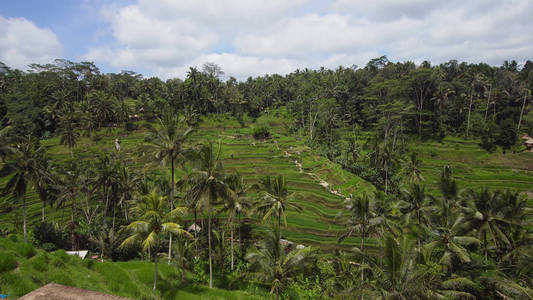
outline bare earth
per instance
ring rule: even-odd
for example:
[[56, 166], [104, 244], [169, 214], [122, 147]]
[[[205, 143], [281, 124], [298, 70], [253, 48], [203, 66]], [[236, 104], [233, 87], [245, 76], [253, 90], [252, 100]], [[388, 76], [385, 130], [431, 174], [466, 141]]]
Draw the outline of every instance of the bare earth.
[[19, 299], [26, 300], [131, 300], [130, 298], [126, 298], [117, 296], [110, 295], [98, 292], [86, 290], [74, 287], [66, 286], [54, 283], [50, 283], [19, 298]]

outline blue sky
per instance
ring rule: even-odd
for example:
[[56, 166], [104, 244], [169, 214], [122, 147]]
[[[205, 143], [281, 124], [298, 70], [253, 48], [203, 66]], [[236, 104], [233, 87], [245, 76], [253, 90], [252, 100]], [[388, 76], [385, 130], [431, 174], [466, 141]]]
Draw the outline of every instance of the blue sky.
[[134, 70], [148, 76], [156, 75], [163, 78], [184, 77], [190, 66], [200, 66], [206, 61], [218, 63], [228, 76], [234, 76], [240, 79], [271, 73], [285, 74], [299, 68], [309, 68], [365, 65], [369, 59], [386, 54], [393, 61], [412, 61], [419, 63], [424, 60], [439, 63], [454, 59], [476, 63], [483, 61], [497, 66], [510, 58], [522, 62], [533, 57], [533, 35], [529, 32], [533, 25], [533, 0], [453, 0], [445, 1], [423, 0], [337, 0], [329, 1], [307, 0], [103, 0], [51, 0], [47, 1], [1, 0], [0, 5], [0, 60], [12, 67], [23, 69], [30, 63], [47, 63], [56, 58], [64, 58], [76, 61], [86, 60], [93, 61], [105, 72], [118, 72], [123, 69]]

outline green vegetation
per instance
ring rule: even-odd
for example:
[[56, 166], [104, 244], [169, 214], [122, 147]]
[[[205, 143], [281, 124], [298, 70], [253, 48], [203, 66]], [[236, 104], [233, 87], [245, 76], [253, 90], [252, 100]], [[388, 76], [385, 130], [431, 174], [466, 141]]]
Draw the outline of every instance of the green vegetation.
[[[314, 299], [318, 298], [409, 299], [460, 298], [532, 298], [532, 216], [533, 156], [520, 142], [520, 134], [533, 134], [529, 104], [533, 66], [530, 62], [521, 69], [513, 62], [497, 67], [450, 62], [438, 66], [392, 63], [382, 56], [361, 69], [313, 70], [253, 78], [243, 82], [220, 80], [217, 65], [207, 64], [202, 72], [192, 68], [185, 80], [145, 79], [135, 73], [101, 74], [93, 64], [58, 61], [52, 65], [32, 65], [33, 72], [10, 71], [0, 75], [1, 158], [0, 235], [8, 237], [1, 240], [0, 276], [1, 292], [19, 296], [50, 281], [131, 297], [175, 299], [180, 297], [231, 298], [269, 297]], [[104, 263], [70, 257], [60, 249], [86, 249], [105, 259]]]

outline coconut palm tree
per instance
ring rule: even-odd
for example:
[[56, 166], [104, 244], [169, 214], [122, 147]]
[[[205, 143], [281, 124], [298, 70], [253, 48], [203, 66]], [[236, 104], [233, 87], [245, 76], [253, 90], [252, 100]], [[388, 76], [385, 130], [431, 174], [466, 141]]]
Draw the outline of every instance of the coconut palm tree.
[[483, 244], [483, 249], [486, 262], [488, 259], [488, 250], [489, 238], [493, 243], [497, 248], [503, 242], [506, 246], [510, 246], [510, 242], [504, 232], [506, 227], [511, 223], [505, 218], [504, 214], [505, 202], [501, 201], [501, 193], [498, 191], [492, 192], [483, 187], [479, 192], [472, 190], [467, 191], [464, 201], [466, 216], [466, 224], [472, 230], [476, 230], [479, 238]]
[[[228, 211], [228, 224], [230, 224], [230, 229], [231, 235], [230, 239], [231, 243], [231, 269], [233, 272], [234, 266], [234, 229], [235, 217], [238, 216], [239, 218], [239, 224], [240, 222], [240, 213], [247, 213], [251, 206], [250, 202], [246, 195], [249, 188], [249, 186], [244, 183], [244, 179], [241, 175], [237, 173], [228, 177], [226, 180], [230, 192], [230, 196], [225, 199], [224, 204], [222, 211]], [[241, 242], [240, 227], [239, 228], [239, 242]]]
[[172, 234], [180, 236], [189, 236], [190, 234], [175, 222], [179, 217], [185, 213], [185, 208], [178, 207], [168, 212], [168, 203], [166, 198], [160, 195], [153, 189], [150, 193], [142, 197], [135, 205], [132, 209], [132, 214], [137, 220], [130, 223], [125, 229], [132, 234], [121, 243], [120, 248], [129, 247], [136, 244], [141, 244], [143, 251], [151, 251], [154, 255], [154, 281], [153, 290], [155, 290], [157, 285], [157, 262], [158, 254], [160, 250], [162, 241], [167, 234]]
[[72, 149], [76, 146], [80, 135], [75, 125], [74, 112], [65, 112], [64, 115], [60, 119], [59, 131], [60, 137], [60, 144], [67, 146], [70, 152], [71, 157], [73, 157], [73, 153]]
[[422, 176], [421, 169], [422, 162], [417, 156], [416, 152], [412, 152], [407, 160], [401, 160], [402, 167], [401, 172], [407, 179], [410, 184], [421, 183], [419, 182], [424, 181], [424, 177]]
[[220, 142], [216, 149], [212, 142], [206, 145], [202, 145], [198, 151], [196, 159], [194, 163], [193, 171], [190, 177], [189, 189], [187, 197], [196, 203], [195, 207], [203, 208], [208, 214], [208, 236], [210, 280], [209, 287], [213, 288], [212, 273], [212, 249], [211, 236], [212, 232], [211, 225], [211, 220], [214, 206], [221, 199], [227, 199], [230, 195], [228, 187], [225, 183], [226, 178], [221, 159], [221, 149]]
[[265, 239], [260, 243], [259, 247], [246, 254], [246, 258], [251, 264], [250, 268], [259, 279], [271, 287], [271, 294], [275, 293], [277, 300], [281, 293], [293, 277], [306, 272], [305, 271], [316, 263], [317, 256], [313, 248], [307, 247], [300, 249], [287, 252], [280, 243], [280, 234], [279, 230], [270, 230], [266, 232]]
[[275, 216], [277, 219], [278, 230], [281, 230], [281, 220], [283, 219], [285, 226], [287, 225], [286, 214], [286, 209], [289, 207], [293, 208], [298, 211], [302, 211], [301, 207], [293, 202], [294, 197], [293, 193], [289, 194], [285, 178], [282, 174], [273, 178], [269, 176], [262, 178], [260, 183], [260, 187], [262, 191], [261, 196], [256, 204], [256, 210], [257, 210], [263, 213], [263, 220], [267, 219], [271, 216]]
[[402, 189], [402, 212], [404, 213], [402, 217], [404, 222], [408, 226], [412, 226], [411, 229], [417, 237], [419, 249], [421, 245], [421, 237], [426, 228], [430, 214], [433, 208], [432, 204], [433, 198], [425, 193], [425, 188], [417, 184], [413, 184], [410, 189]]
[[27, 242], [26, 200], [27, 188], [31, 183], [36, 190], [40, 189], [40, 179], [45, 176], [46, 169], [44, 168], [45, 156], [45, 151], [34, 138], [29, 136], [9, 150], [9, 160], [4, 164], [0, 170], [0, 177], [4, 177], [11, 176], [2, 190], [2, 195], [12, 194], [15, 199], [23, 201], [23, 229], [25, 242]]
[[[163, 164], [170, 162], [171, 180], [170, 203], [170, 209], [174, 209], [175, 181], [175, 164], [183, 160], [184, 154], [183, 143], [185, 142], [192, 130], [191, 126], [186, 129], [184, 117], [170, 114], [166, 114], [162, 119], [158, 119], [157, 127], [150, 129], [150, 133], [146, 140], [148, 143], [143, 150], [150, 154], [152, 159]], [[169, 263], [170, 263], [172, 247], [172, 235], [169, 238]]]
[[458, 212], [447, 213], [448, 210], [445, 210], [446, 216], [441, 218], [443, 223], [431, 228], [429, 231], [429, 243], [423, 246], [423, 247], [432, 249], [440, 258], [438, 262], [448, 274], [452, 273], [455, 265], [459, 263], [470, 263], [472, 260], [466, 247], [478, 246], [482, 243], [477, 238], [465, 235], [466, 231], [464, 226], [465, 220], [462, 214]]

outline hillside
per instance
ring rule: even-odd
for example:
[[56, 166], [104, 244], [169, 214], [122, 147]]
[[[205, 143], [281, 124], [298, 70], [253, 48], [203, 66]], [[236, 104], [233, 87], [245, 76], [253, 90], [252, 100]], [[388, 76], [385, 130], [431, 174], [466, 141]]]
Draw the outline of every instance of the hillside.
[[205, 286], [190, 284], [191, 275], [187, 273], [186, 284], [180, 284], [181, 276], [180, 272], [175, 265], [159, 264], [159, 275], [158, 292], [154, 293], [152, 289], [153, 283], [153, 262], [135, 260], [126, 262], [99, 262], [88, 258], [84, 260], [76, 256], [67, 255], [63, 250], [48, 253], [34, 248], [28, 244], [24, 244], [20, 236], [12, 235], [8, 238], [0, 238], [0, 293], [9, 295], [8, 299], [15, 299], [50, 282], [136, 299], [153, 299], [157, 297], [163, 299], [264, 299], [266, 294], [258, 291], [232, 291], [217, 289], [210, 289]]
[[[343, 228], [343, 220], [337, 216], [342, 207], [344, 198], [351, 194], [356, 195], [375, 190], [372, 185], [359, 177], [344, 170], [338, 165], [319, 155], [294, 135], [288, 134], [283, 124], [286, 116], [283, 110], [278, 110], [259, 118], [256, 123], [247, 122], [242, 127], [234, 117], [222, 115], [214, 115], [205, 119], [194, 132], [188, 146], [211, 141], [221, 144], [224, 165], [227, 171], [240, 173], [249, 184], [257, 183], [260, 176], [285, 174], [290, 192], [294, 192], [295, 202], [303, 208], [302, 213], [289, 209], [288, 214], [288, 227], [282, 230], [285, 237], [297, 243], [319, 246], [325, 250], [336, 246], [337, 232]], [[437, 194], [436, 186], [439, 175], [444, 165], [451, 165], [460, 188], [472, 188], [477, 189], [483, 187], [518, 190], [531, 193], [533, 185], [533, 153], [504, 154], [498, 153], [489, 153], [477, 146], [477, 141], [449, 137], [440, 142], [412, 142], [409, 146], [413, 151], [417, 152], [422, 160], [422, 173], [425, 179], [423, 183], [431, 193]], [[102, 138], [96, 142], [92, 139], [83, 137], [74, 151], [79, 157], [93, 157], [98, 151], [109, 152], [114, 151], [114, 138], [118, 136], [121, 144], [121, 152], [126, 154], [131, 164], [139, 170], [145, 167], [141, 161], [137, 159], [134, 153], [143, 142], [146, 132], [141, 125], [140, 130], [130, 133], [120, 129], [104, 129], [96, 134]], [[70, 159], [70, 154], [67, 148], [59, 144], [58, 137], [42, 141], [53, 160], [64, 163]], [[0, 219], [0, 228], [20, 228], [22, 211], [20, 203], [14, 210], [4, 210]], [[41, 215], [41, 205], [35, 193], [31, 192], [28, 197], [28, 212], [29, 224], [39, 224]], [[68, 207], [57, 210], [47, 206], [46, 211], [48, 221], [63, 223], [69, 220], [70, 212]], [[272, 137], [265, 140], [256, 140], [253, 136], [253, 128], [259, 124], [265, 124], [271, 129]], [[149, 167], [158, 169], [163, 176], [168, 176], [168, 168], [153, 166]], [[359, 243], [359, 238], [351, 238], [342, 244], [351, 245]]]

